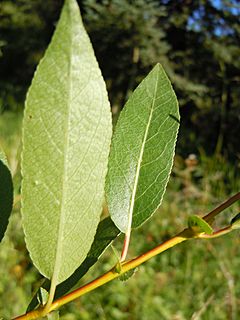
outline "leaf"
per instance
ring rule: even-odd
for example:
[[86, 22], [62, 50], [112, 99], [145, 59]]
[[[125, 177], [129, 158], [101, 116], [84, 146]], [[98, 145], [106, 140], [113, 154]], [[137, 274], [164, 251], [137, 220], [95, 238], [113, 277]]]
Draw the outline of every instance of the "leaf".
[[113, 254], [118, 262], [119, 262], [121, 257], [117, 249], [112, 245], [111, 244], [111, 248], [113, 252]]
[[91, 267], [97, 262], [99, 258], [105, 250], [120, 233], [120, 232], [113, 223], [109, 217], [101, 221], [99, 224], [95, 238], [87, 257], [80, 267], [75, 271], [71, 277], [57, 287], [56, 294], [56, 298], [60, 297], [67, 292], [76, 284], [84, 274], [86, 274], [90, 267]]
[[[95, 238], [90, 250], [86, 258], [83, 263], [79, 266], [71, 276], [62, 283], [57, 286], [55, 295], [55, 299], [56, 299], [64, 295], [71, 290], [93, 265], [97, 262], [99, 258], [105, 250], [120, 233], [120, 232], [117, 228], [112, 221], [110, 217], [107, 217], [99, 223]], [[37, 298], [37, 294], [36, 294], [29, 305], [27, 311], [31, 311], [37, 306], [38, 302]], [[50, 287], [50, 281], [46, 280], [42, 286], [48, 291]]]
[[238, 213], [231, 221], [231, 228], [234, 229], [239, 229], [240, 227], [240, 213]]
[[48, 291], [42, 287], [40, 287], [38, 292], [37, 297], [38, 300], [41, 305], [45, 305], [47, 303], [49, 296]]
[[189, 228], [197, 228], [197, 231], [203, 232], [207, 234], [211, 234], [213, 233], [213, 229], [212, 228], [205, 220], [200, 217], [196, 215], [190, 215], [188, 219], [188, 224]]
[[9, 169], [8, 166], [6, 158], [2, 150], [0, 148], [0, 242], [3, 238], [8, 225], [9, 219], [9, 217], [11, 213], [13, 205], [13, 186], [12, 177]]
[[50, 278], [55, 285], [67, 279], [85, 259], [93, 241], [100, 218], [104, 193], [104, 186], [111, 135], [111, 116], [105, 84], [99, 68], [89, 39], [83, 26], [76, 0], [66, 0], [61, 16], [52, 40], [43, 58], [38, 67], [27, 96], [23, 125], [23, 144], [22, 167], [23, 180], [22, 189], [22, 206], [23, 222], [27, 246], [34, 264], [45, 277]]
[[122, 268], [120, 260], [116, 263], [114, 270], [116, 273], [120, 274], [122, 270]]
[[122, 274], [119, 278], [119, 280], [124, 282], [128, 280], [136, 273], [137, 269], [138, 268], [133, 268], [135, 269], [132, 269]]
[[129, 99], [120, 115], [112, 141], [106, 185], [106, 191], [110, 214], [114, 222], [121, 231], [127, 233], [131, 227], [135, 228], [139, 226], [143, 223], [154, 213], [161, 203], [166, 187], [172, 167], [176, 140], [179, 124], [179, 113], [177, 99], [170, 83], [161, 65], [158, 63], [137, 88]]

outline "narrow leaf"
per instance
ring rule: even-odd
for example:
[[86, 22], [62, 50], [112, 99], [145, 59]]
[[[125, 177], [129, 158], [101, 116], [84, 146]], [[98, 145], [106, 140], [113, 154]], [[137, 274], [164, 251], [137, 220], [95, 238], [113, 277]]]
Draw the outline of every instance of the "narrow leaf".
[[22, 167], [23, 180], [22, 189], [22, 214], [27, 246], [34, 264], [45, 277], [51, 278], [55, 286], [69, 277], [85, 259], [93, 241], [96, 230], [100, 217], [104, 192], [104, 186], [111, 135], [111, 115], [105, 85], [90, 42], [82, 23], [76, 0], [66, 0], [61, 16], [52, 40], [43, 58], [38, 67], [27, 96], [23, 127], [23, 144]]
[[6, 158], [4, 154], [0, 148], [0, 243], [3, 238], [8, 225], [9, 217], [11, 213], [13, 205], [13, 184], [11, 174], [9, 169], [8, 166]]
[[161, 203], [166, 187], [172, 167], [176, 140], [179, 124], [179, 113], [177, 100], [169, 80], [166, 75], [161, 65], [157, 64], [149, 74], [136, 89], [126, 104], [118, 120], [112, 142], [106, 186], [106, 191], [110, 214], [117, 227], [124, 233], [128, 233], [130, 229], [139, 226], [154, 213]]
[[213, 229], [212, 228], [205, 220], [200, 217], [196, 215], [191, 215], [188, 219], [188, 226], [191, 228], [197, 228], [197, 231], [206, 233], [207, 234], [211, 234], [213, 233]]
[[[107, 217], [99, 223], [95, 238], [90, 250], [86, 258], [83, 263], [79, 266], [71, 276], [62, 283], [57, 286], [55, 295], [55, 299], [56, 299], [64, 295], [72, 289], [78, 282], [97, 261], [102, 254], [105, 250], [120, 233], [120, 232], [109, 217]], [[38, 303], [37, 296], [39, 294], [36, 294], [29, 305], [27, 311], [31, 311], [36, 307]], [[48, 291], [50, 287], [50, 281], [46, 280], [42, 285]]]

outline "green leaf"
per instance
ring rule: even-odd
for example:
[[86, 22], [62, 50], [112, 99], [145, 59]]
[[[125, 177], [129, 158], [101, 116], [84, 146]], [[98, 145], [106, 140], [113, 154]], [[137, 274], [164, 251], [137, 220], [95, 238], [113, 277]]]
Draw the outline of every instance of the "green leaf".
[[128, 280], [136, 273], [137, 269], [138, 268], [133, 268], [135, 269], [132, 269], [122, 274], [119, 278], [119, 280], [124, 282]]
[[118, 251], [114, 246], [115, 245], [111, 245], [111, 248], [113, 252], [113, 255], [117, 258], [115, 259], [119, 262], [121, 257]]
[[122, 269], [121, 263], [120, 260], [116, 263], [114, 270], [116, 273], [120, 274]]
[[38, 292], [37, 297], [38, 300], [41, 305], [45, 305], [47, 303], [49, 296], [48, 291], [42, 287], [40, 287]]
[[213, 229], [212, 228], [205, 220], [200, 217], [196, 215], [191, 215], [188, 219], [188, 227], [194, 229], [198, 229], [195, 231], [203, 232], [207, 234], [211, 234], [213, 233]]
[[0, 242], [3, 238], [8, 225], [9, 217], [11, 213], [13, 205], [13, 184], [11, 174], [9, 169], [8, 166], [6, 158], [2, 150], [0, 148]]
[[104, 193], [104, 186], [111, 135], [111, 114], [105, 84], [99, 68], [89, 39], [83, 26], [76, 0], [66, 0], [61, 16], [52, 40], [43, 58], [38, 67], [27, 96], [23, 125], [23, 144], [22, 167], [23, 180], [22, 189], [22, 206], [23, 222], [27, 246], [34, 264], [45, 277], [50, 278], [55, 285], [67, 279], [85, 259], [93, 241], [100, 218]]
[[234, 229], [239, 229], [240, 227], [240, 213], [238, 213], [231, 221], [231, 228]]
[[120, 233], [120, 232], [113, 223], [109, 217], [101, 221], [99, 224], [95, 238], [87, 257], [77, 270], [73, 273], [71, 277], [62, 283], [57, 287], [55, 299], [61, 296], [70, 290], [73, 286], [77, 284], [77, 283], [84, 274], [86, 274], [90, 267], [91, 267], [97, 262], [99, 258], [105, 250]]
[[130, 227], [134, 228], [139, 226], [154, 213], [161, 203], [166, 187], [172, 167], [175, 148], [176, 139], [179, 126], [179, 113], [177, 100], [169, 80], [166, 75], [161, 65], [157, 64], [154, 68], [136, 89], [126, 104], [118, 120], [112, 142], [106, 186], [106, 191], [110, 214], [117, 227], [124, 233], [129, 232]]
[[[98, 260], [99, 258], [105, 250], [120, 233], [120, 232], [117, 228], [112, 221], [110, 217], [107, 217], [99, 223], [95, 238], [90, 250], [85, 260], [84, 261], [67, 280], [57, 286], [55, 295], [55, 299], [56, 299], [64, 295], [72, 289], [87, 272]], [[37, 294], [36, 294], [29, 305], [27, 311], [31, 311], [38, 305]], [[50, 287], [50, 281], [46, 280], [42, 286], [48, 291]]]

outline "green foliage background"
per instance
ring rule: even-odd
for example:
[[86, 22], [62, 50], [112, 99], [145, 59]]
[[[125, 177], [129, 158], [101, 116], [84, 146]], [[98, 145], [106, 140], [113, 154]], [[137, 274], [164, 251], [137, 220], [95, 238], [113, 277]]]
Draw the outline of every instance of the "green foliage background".
[[[240, 149], [239, 144], [240, 116], [239, 97], [240, 46], [239, 1], [231, 0], [148, 0], [129, 1], [125, 0], [86, 0], [79, 2], [86, 27], [89, 33], [108, 88], [115, 121], [128, 96], [156, 62], [161, 62], [172, 81], [180, 103], [181, 125], [173, 174], [161, 208], [161, 220], [157, 214], [140, 230], [133, 231], [131, 250], [132, 256], [147, 250], [182, 229], [189, 214], [204, 214], [227, 197], [240, 189], [239, 170]], [[116, 281], [63, 308], [61, 312], [61, 319], [67, 320], [80, 319], [129, 319], [133, 320], [160, 319], [178, 320], [185, 319], [238, 319], [240, 315], [239, 236], [237, 232], [212, 242], [202, 241], [187, 243], [156, 258], [140, 268], [134, 277], [125, 283]], [[19, 196], [21, 181], [20, 176], [21, 124], [23, 105], [26, 91], [29, 86], [36, 66], [49, 42], [63, 2], [59, 0], [21, 0], [17, 1], [3, 0], [0, 4], [0, 143], [7, 155], [14, 178], [16, 202]], [[0, 314], [7, 319], [25, 311], [32, 292], [41, 281], [28, 256], [24, 242], [18, 203], [17, 202], [4, 240], [0, 248]], [[81, 283], [93, 278], [112, 267], [115, 258], [110, 249]], [[229, 222], [239, 209], [238, 203], [219, 218], [218, 225]], [[197, 160], [190, 161], [188, 153], [197, 153]], [[116, 245], [121, 247], [121, 238]]]

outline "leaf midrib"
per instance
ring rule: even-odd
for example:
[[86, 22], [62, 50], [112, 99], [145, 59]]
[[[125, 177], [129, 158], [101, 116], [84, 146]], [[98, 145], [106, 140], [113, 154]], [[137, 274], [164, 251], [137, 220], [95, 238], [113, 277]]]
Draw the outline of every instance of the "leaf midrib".
[[[72, 83], [71, 79], [72, 69], [72, 41], [73, 43], [72, 31], [70, 34], [70, 54], [68, 71], [69, 85], [67, 95], [67, 112], [66, 119], [64, 127], [64, 149], [63, 153], [64, 157], [63, 166], [62, 192], [61, 207], [58, 231], [55, 261], [52, 279], [52, 285], [56, 286], [58, 283], [58, 277], [60, 269], [61, 263], [63, 243], [63, 229], [65, 217], [64, 214], [64, 207], [66, 194], [67, 168], [67, 151], [69, 147], [69, 122], [71, 105], [72, 93]], [[72, 30], [72, 24], [69, 29]], [[70, 19], [71, 22], [72, 23], [72, 19]]]
[[141, 149], [140, 152], [136, 172], [133, 189], [131, 199], [128, 217], [128, 221], [126, 233], [130, 235], [131, 231], [131, 230], [133, 215], [135, 201], [135, 197], [137, 192], [138, 181], [140, 176], [141, 164], [144, 152], [149, 130], [152, 118], [155, 102], [159, 77], [159, 75], [157, 72], [157, 79], [155, 83], [155, 85], [153, 99], [149, 116], [148, 122], [145, 131]]

